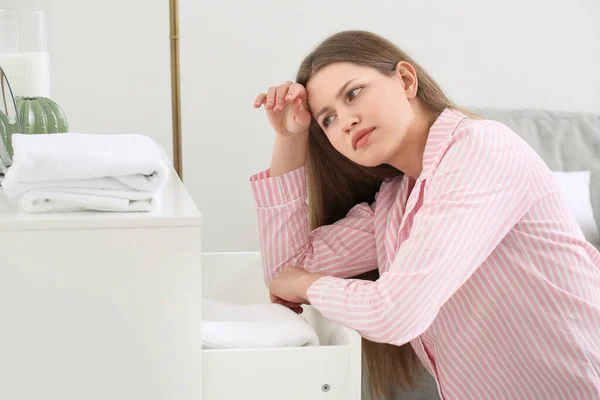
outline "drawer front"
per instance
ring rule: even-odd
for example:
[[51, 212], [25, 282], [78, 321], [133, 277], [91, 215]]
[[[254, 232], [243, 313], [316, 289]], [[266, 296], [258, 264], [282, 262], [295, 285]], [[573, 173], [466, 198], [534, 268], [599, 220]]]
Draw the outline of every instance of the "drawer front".
[[360, 400], [360, 382], [353, 382], [356, 378], [360, 379], [360, 371], [352, 371], [350, 366], [357, 365], [358, 369], [361, 365], [352, 362], [353, 353], [351, 346], [317, 346], [313, 347], [257, 350], [213, 350], [203, 351], [203, 400], [237, 400], [241, 399], [284, 400]]

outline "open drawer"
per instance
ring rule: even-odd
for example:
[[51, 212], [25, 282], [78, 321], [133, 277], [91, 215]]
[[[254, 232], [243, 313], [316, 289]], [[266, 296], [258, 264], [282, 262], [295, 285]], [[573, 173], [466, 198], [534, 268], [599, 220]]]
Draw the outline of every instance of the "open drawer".
[[[328, 399], [359, 400], [361, 396], [361, 337], [355, 330], [330, 322], [311, 306], [305, 306], [302, 314], [315, 329], [320, 341], [320, 346], [259, 349], [206, 349], [202, 351], [203, 373], [203, 400], [274, 399], [296, 400]], [[257, 252], [241, 253], [202, 253], [202, 297], [206, 299], [228, 301], [240, 304], [269, 303], [269, 295], [263, 279], [261, 255]]]

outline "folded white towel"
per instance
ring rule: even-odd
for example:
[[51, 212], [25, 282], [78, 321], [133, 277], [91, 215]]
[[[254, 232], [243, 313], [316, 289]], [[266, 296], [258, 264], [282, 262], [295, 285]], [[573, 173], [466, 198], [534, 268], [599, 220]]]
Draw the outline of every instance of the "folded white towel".
[[31, 213], [84, 211], [88, 210], [122, 212], [132, 212], [151, 211], [157, 208], [160, 201], [160, 193], [151, 193], [127, 191], [122, 192], [98, 189], [82, 189], [76, 188], [66, 190], [62, 188], [50, 188], [33, 190], [23, 193], [16, 202], [20, 210]]
[[13, 162], [2, 184], [5, 194], [11, 199], [18, 198], [18, 206], [25, 211], [33, 212], [90, 210], [113, 211], [149, 211], [156, 207], [161, 189], [165, 186], [168, 179], [168, 168], [157, 145], [151, 138], [141, 135], [109, 135], [66, 133], [64, 134], [38, 135], [16, 134], [12, 136], [14, 153]]
[[234, 348], [258, 348], [312, 346], [319, 345], [319, 340], [315, 331], [302, 316], [279, 304], [264, 304], [242, 305], [226, 302], [203, 299], [202, 330], [202, 342], [203, 348], [215, 349]]

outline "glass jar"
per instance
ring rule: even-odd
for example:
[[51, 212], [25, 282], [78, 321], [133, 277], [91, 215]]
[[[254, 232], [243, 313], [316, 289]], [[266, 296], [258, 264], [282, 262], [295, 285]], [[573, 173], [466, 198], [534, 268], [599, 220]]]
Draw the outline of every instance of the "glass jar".
[[51, 97], [50, 76], [50, 60], [47, 39], [47, 21], [45, 11], [40, 9], [0, 9], [0, 64], [8, 79], [15, 97]]

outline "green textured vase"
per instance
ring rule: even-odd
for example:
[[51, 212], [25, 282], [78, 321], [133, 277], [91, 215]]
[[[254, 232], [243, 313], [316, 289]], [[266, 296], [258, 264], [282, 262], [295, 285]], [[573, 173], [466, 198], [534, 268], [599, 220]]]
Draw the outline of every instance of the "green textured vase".
[[50, 99], [45, 97], [16, 97], [15, 100], [20, 123], [24, 134], [41, 134], [64, 133], [68, 131], [68, 124], [66, 116], [62, 109], [57, 103]]

